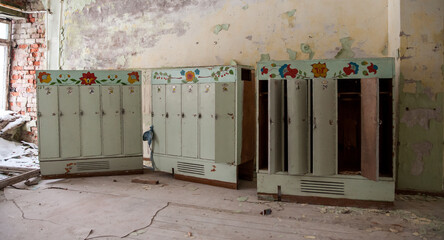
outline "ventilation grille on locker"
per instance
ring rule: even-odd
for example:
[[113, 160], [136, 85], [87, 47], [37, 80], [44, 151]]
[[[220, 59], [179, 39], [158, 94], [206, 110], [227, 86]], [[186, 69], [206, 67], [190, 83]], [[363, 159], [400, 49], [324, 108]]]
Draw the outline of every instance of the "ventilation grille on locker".
[[186, 173], [191, 174], [201, 175], [205, 175], [204, 166], [205, 165], [199, 164], [190, 163], [184, 162], [177, 162], [177, 166], [178, 172]]
[[328, 194], [339, 195], [344, 195], [344, 183], [342, 182], [319, 181], [311, 180], [301, 180], [301, 192], [310, 193]]
[[77, 162], [77, 170], [80, 171], [100, 170], [110, 169], [109, 161], [95, 161], [93, 162]]

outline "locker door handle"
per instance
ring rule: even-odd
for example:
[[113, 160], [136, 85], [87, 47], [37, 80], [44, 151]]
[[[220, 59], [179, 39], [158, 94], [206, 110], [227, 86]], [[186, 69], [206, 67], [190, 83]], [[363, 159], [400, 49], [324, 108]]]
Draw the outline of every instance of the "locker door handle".
[[64, 115], [63, 114], [61, 111], [59, 114], [60, 117]]
[[167, 112], [165, 116], [167, 119], [169, 116], [169, 114]]
[[151, 112], [151, 117], [154, 117], [154, 112]]
[[39, 117], [43, 116], [42, 115], [41, 112], [38, 112], [37, 115]]
[[106, 114], [104, 113], [106, 112], [102, 111], [102, 116]]
[[288, 118], [288, 124], [291, 124], [291, 118]]
[[214, 116], [215, 120], [217, 120], [218, 116], [216, 113]]
[[201, 119], [202, 116], [200, 112], [198, 115], [199, 120], [200, 119]]
[[316, 125], [316, 117], [314, 117], [313, 120], [313, 128], [314, 130], [317, 126]]
[[121, 114], [125, 114], [125, 109], [122, 109], [121, 112]]
[[84, 112], [82, 111], [79, 112], [80, 116], [83, 116]]
[[184, 112], [183, 114], [182, 112], [181, 117], [184, 118], [185, 116]]

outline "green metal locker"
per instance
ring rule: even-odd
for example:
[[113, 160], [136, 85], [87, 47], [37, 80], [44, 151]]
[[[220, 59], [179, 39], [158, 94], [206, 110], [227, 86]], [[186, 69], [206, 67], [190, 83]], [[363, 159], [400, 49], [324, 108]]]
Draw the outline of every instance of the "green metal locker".
[[337, 173], [337, 99], [337, 83], [335, 79], [314, 79], [313, 82], [313, 139], [313, 175], [333, 175]]
[[58, 114], [59, 116], [58, 107], [58, 90], [57, 86], [37, 86], [38, 106], [46, 106], [44, 107], [39, 107], [38, 112], [39, 122], [38, 120], [39, 132], [39, 158], [47, 159], [58, 158], [59, 156], [59, 123]]
[[181, 108], [181, 85], [166, 85], [166, 111], [165, 115], [166, 121], [165, 120], [166, 140], [166, 154], [180, 156], [182, 147], [181, 146], [181, 117], [182, 113]]
[[[363, 59], [262, 61], [257, 64], [257, 77], [260, 83], [257, 89], [258, 118], [257, 131], [262, 148], [257, 147], [258, 158], [257, 189], [259, 198], [267, 199], [294, 200], [301, 202], [314, 202], [324, 204], [335, 204], [343, 202], [338, 200], [345, 199], [349, 202], [362, 201], [366, 204], [391, 204], [394, 200], [395, 181], [392, 172], [395, 171], [396, 145], [382, 147], [378, 139], [386, 137], [393, 139], [395, 126], [385, 126], [385, 132], [381, 131], [379, 126], [383, 115], [385, 122], [392, 122], [396, 109], [391, 101], [393, 94], [394, 58], [370, 58]], [[380, 104], [381, 96], [384, 96], [385, 105]], [[395, 142], [391, 139], [386, 142]]]
[[98, 156], [102, 154], [101, 133], [101, 113], [100, 104], [101, 100], [100, 95], [100, 86], [90, 86], [88, 87], [80, 87], [80, 120], [81, 150], [82, 156]]
[[48, 178], [73, 177], [143, 172], [141, 104], [140, 77], [142, 72], [134, 71], [111, 71], [77, 70], [69, 71], [60, 70], [56, 71], [37, 71], [37, 98], [39, 142], [39, 159], [42, 176]]
[[[174, 173], [174, 177], [180, 179], [199, 182], [231, 188], [237, 188], [238, 166], [241, 162], [242, 141], [254, 141], [254, 138], [242, 139], [242, 102], [244, 86], [242, 77], [251, 82], [251, 67], [239, 66], [209, 66], [207, 67], [187, 67], [156, 69], [152, 69], [152, 96], [153, 122], [155, 141], [153, 149], [153, 159], [159, 171]], [[165, 119], [160, 115], [165, 111]]]
[[198, 148], [198, 96], [199, 90], [197, 85], [193, 84], [187, 84], [182, 86], [182, 102], [181, 100], [182, 108], [182, 122], [181, 131], [182, 143], [181, 147], [182, 155], [185, 157], [197, 158]]
[[308, 151], [309, 149], [308, 144], [309, 134], [308, 103], [308, 82], [304, 79], [291, 79], [287, 81], [287, 108], [288, 115], [287, 119], [288, 129], [288, 174], [304, 174], [308, 172], [309, 156]]
[[103, 155], [115, 155], [122, 154], [122, 143], [121, 110], [121, 92], [120, 86], [101, 86], [102, 117], [102, 133]]
[[122, 86], [122, 104], [123, 126], [123, 136], [124, 154], [136, 154], [142, 152], [142, 145], [137, 143], [142, 142], [142, 135], [140, 134], [142, 131], [141, 124], [139, 124], [141, 119], [141, 96], [140, 87], [128, 86]]
[[152, 118], [153, 126], [155, 126], [155, 136], [153, 142], [153, 150], [157, 153], [165, 154], [165, 142], [166, 144], [165, 137], [165, 85], [153, 85], [152, 88], [152, 108], [153, 110], [152, 114]]
[[79, 115], [80, 110], [79, 103], [79, 86], [59, 86], [59, 117], [60, 131], [60, 154], [62, 158], [76, 157], [80, 157], [80, 119]]
[[235, 82], [230, 82], [228, 83], [216, 83], [215, 88], [215, 146], [224, 146], [222, 147], [215, 147], [215, 163], [221, 163], [234, 164], [236, 159], [236, 147], [234, 139], [236, 138], [235, 131], [235, 124], [237, 119], [235, 114], [236, 94], [236, 87]]
[[216, 114], [215, 109], [215, 83], [204, 83], [199, 85], [199, 119], [198, 123], [200, 128], [199, 134], [200, 133], [200, 156], [202, 159], [215, 160], [215, 130], [215, 118]]

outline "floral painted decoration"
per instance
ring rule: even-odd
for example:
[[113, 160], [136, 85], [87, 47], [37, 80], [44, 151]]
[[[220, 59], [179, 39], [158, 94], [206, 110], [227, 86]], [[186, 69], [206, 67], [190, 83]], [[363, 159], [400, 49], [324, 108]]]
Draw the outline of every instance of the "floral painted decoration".
[[195, 74], [193, 71], [187, 71], [185, 75], [186, 79], [186, 82], [191, 82], [195, 80], [196, 79]]
[[263, 75], [268, 73], [268, 68], [266, 68], [265, 66], [261, 68], [261, 74]]
[[343, 70], [344, 72], [347, 76], [351, 74], [358, 74], [359, 69], [359, 65], [353, 62], [349, 62], [348, 65], [348, 67], [344, 67]]
[[369, 73], [373, 73], [376, 74], [378, 69], [378, 66], [373, 64], [372, 62], [371, 65], [367, 67]]
[[83, 73], [81, 78], [80, 78], [82, 86], [83, 85], [91, 85], [96, 83], [96, 81], [97, 77], [93, 74], [95, 73], [86, 72], [88, 73]]
[[41, 83], [47, 83], [51, 82], [51, 74], [44, 72], [39, 72], [38, 79], [39, 79]]
[[130, 72], [132, 73], [128, 73], [128, 81], [131, 85], [132, 84], [137, 81], [137, 82], [141, 80], [139, 80], [139, 76], [138, 72]]
[[312, 71], [311, 71], [314, 75], [315, 78], [318, 78], [323, 77], [321, 78], [326, 78], [327, 74], [327, 72], [330, 70], [326, 67], [326, 63], [322, 63], [318, 62], [318, 64], [312, 64]]
[[279, 72], [281, 77], [284, 78], [288, 76], [293, 77], [291, 78], [296, 78], [296, 76], [298, 73], [298, 69], [295, 68], [295, 69], [290, 68], [291, 64], [284, 64], [279, 68]]

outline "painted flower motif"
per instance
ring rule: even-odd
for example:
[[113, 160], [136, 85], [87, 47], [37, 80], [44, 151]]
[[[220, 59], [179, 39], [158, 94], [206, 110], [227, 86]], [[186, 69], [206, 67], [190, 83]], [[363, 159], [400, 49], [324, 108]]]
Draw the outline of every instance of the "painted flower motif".
[[378, 69], [378, 66], [373, 64], [372, 62], [371, 65], [367, 67], [369, 73], [373, 73], [376, 74]]
[[193, 81], [195, 78], [195, 73], [191, 71], [187, 71], [189, 72], [186, 72], [185, 77], [186, 77], [186, 81], [189, 82]]
[[132, 73], [128, 73], [128, 81], [131, 85], [132, 84], [137, 81], [139, 81], [139, 76], [138, 72], [130, 72]]
[[179, 73], [183, 76], [185, 75], [185, 71], [183, 70]]
[[284, 78], [288, 76], [293, 77], [291, 78], [296, 78], [298, 71], [299, 70], [290, 68], [291, 64], [284, 64], [284, 65], [280, 67], [279, 72], [281, 77]]
[[51, 75], [49, 73], [43, 72], [39, 72], [38, 79], [39, 79], [41, 83], [47, 83], [51, 82]]
[[268, 73], [268, 68], [265, 67], [265, 65], [262, 69], [261, 67], [261, 74], [263, 75]]
[[353, 62], [349, 62], [351, 63], [348, 63], [348, 67], [344, 67], [343, 69], [344, 73], [346, 73], [348, 75], [353, 74], [351, 73], [356, 74], [357, 74], [359, 70], [359, 65]]
[[197, 69], [194, 71], [196, 75], [199, 75], [200, 74], [200, 70], [198, 69]]
[[312, 71], [311, 71], [314, 75], [315, 78], [323, 77], [324, 79], [327, 75], [327, 72], [330, 70], [326, 67], [326, 63], [322, 63], [322, 65], [319, 61], [318, 64], [312, 64]]
[[98, 78], [93, 74], [95, 73], [86, 72], [88, 73], [83, 73], [81, 78], [80, 78], [82, 86], [83, 85], [91, 85], [97, 83], [94, 81]]

